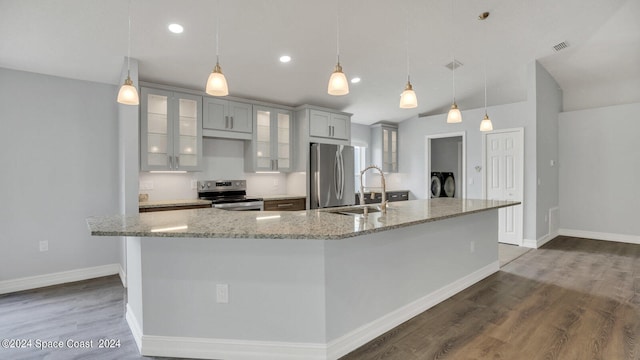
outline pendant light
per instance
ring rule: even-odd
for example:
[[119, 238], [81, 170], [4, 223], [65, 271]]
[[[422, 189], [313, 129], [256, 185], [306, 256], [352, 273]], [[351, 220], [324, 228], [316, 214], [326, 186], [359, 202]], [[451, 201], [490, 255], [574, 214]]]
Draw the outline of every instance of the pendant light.
[[214, 68], [208, 78], [206, 85], [206, 93], [210, 95], [217, 96], [225, 96], [229, 94], [227, 81], [222, 71], [221, 67], [219, 63], [219, 13], [220, 3], [218, 0], [217, 4], [216, 21], [216, 64]]
[[[462, 116], [460, 111], [457, 106], [455, 99], [455, 74], [456, 62], [455, 57], [453, 54], [453, 48], [452, 50], [452, 94], [453, 102], [447, 116], [447, 123], [458, 123], [462, 122]], [[455, 23], [454, 19], [455, 17], [454, 4], [454, 0], [452, 0], [452, 26], [455, 30]], [[455, 46], [454, 31], [452, 30], [451, 36], [452, 40], [451, 44], [452, 48]]]
[[484, 85], [485, 107], [485, 114], [483, 119], [481, 122], [480, 127], [480, 131], [484, 132], [493, 130], [493, 128], [491, 120], [487, 114], [487, 88], [486, 67], [486, 61], [485, 59], [484, 72]]
[[[484, 132], [493, 130], [493, 128], [491, 120], [487, 114], [487, 72], [486, 67], [487, 69], [486, 62], [487, 64], [486, 57], [486, 47], [485, 45], [484, 54], [484, 82], [485, 114], [483, 119], [480, 125], [480, 131]], [[478, 18], [481, 20], [485, 20], [489, 16], [489, 12], [485, 12]], [[486, 40], [486, 28], [485, 30], [485, 42]]]
[[348, 82], [346, 76], [343, 72], [340, 64], [339, 51], [339, 16], [336, 17], [337, 29], [336, 33], [337, 37], [337, 63], [333, 73], [331, 74], [328, 85], [328, 94], [336, 96], [347, 95], [349, 92]]
[[139, 98], [137, 90], [132, 81], [130, 77], [130, 63], [131, 41], [131, 1], [129, 1], [128, 18], [128, 43], [127, 66], [127, 77], [125, 80], [118, 93], [117, 100], [118, 103], [129, 105], [139, 105]]
[[399, 107], [404, 109], [413, 108], [417, 108], [417, 97], [410, 82], [409, 52], [409, 20], [408, 9], [406, 15], [406, 48], [407, 70], [407, 76], [408, 80], [404, 90], [401, 95]]

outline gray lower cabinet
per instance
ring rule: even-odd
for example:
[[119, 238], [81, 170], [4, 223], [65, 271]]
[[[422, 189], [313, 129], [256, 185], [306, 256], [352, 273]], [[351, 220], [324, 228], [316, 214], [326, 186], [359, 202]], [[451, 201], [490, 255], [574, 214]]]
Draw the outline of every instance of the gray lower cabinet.
[[[400, 201], [404, 201], [408, 200], [408, 191], [390, 191], [386, 193], [387, 199], [389, 202]], [[365, 200], [365, 204], [370, 204], [381, 203], [382, 197], [382, 193], [378, 192], [365, 192], [364, 195]], [[356, 204], [360, 204], [359, 192], [356, 192], [355, 197]]]
[[142, 171], [200, 171], [202, 164], [202, 96], [145, 87], [141, 87], [141, 103], [140, 110], [141, 114], [140, 139], [140, 167]]
[[203, 104], [203, 132], [204, 136], [218, 137], [249, 140], [253, 131], [253, 114], [252, 104], [209, 97], [204, 97]]

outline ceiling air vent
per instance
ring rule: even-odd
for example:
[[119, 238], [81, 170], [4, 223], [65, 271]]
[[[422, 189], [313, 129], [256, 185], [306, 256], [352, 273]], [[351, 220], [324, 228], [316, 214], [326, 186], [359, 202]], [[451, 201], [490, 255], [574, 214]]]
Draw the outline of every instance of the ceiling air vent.
[[557, 52], [562, 50], [568, 47], [570, 45], [566, 42], [564, 41], [558, 44], [553, 46], [554, 50]]
[[453, 61], [445, 65], [449, 70], [453, 70], [454, 68], [456, 69], [464, 65], [457, 60], [455, 60], [455, 62]]

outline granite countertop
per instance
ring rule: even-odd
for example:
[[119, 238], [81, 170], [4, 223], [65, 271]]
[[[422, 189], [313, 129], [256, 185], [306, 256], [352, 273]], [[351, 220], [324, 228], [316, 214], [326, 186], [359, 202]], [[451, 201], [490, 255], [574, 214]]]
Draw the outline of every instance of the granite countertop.
[[208, 200], [194, 199], [183, 199], [179, 200], [174, 200], [152, 201], [147, 201], [139, 202], [139, 208], [152, 208], [173, 207], [183, 206], [200, 205], [211, 205], [212, 202]]
[[88, 218], [87, 223], [92, 236], [174, 237], [221, 238], [314, 239], [335, 240], [425, 223], [488, 210], [520, 204], [512, 201], [480, 200], [448, 198], [436, 198], [436, 199], [395, 202], [391, 203], [386, 214], [379, 212], [370, 213], [367, 217], [343, 215], [332, 213], [337, 208], [283, 212], [277, 211], [259, 212], [229, 211], [213, 208], [143, 213], [131, 216], [120, 215], [93, 217]]

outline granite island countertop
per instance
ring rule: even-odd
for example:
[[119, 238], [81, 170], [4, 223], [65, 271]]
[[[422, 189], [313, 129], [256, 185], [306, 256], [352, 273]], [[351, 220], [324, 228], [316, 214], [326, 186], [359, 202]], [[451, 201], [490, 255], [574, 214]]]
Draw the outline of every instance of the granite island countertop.
[[213, 208], [144, 213], [128, 216], [122, 215], [89, 217], [87, 223], [92, 236], [167, 237], [184, 238], [252, 238], [275, 239], [311, 239], [336, 240], [456, 217], [488, 210], [521, 204], [520, 202], [506, 201], [446, 198], [406, 201], [390, 203], [387, 213], [373, 212], [366, 217], [337, 214], [331, 212], [339, 208], [285, 212], [275, 211], [257, 212], [229, 211]]

